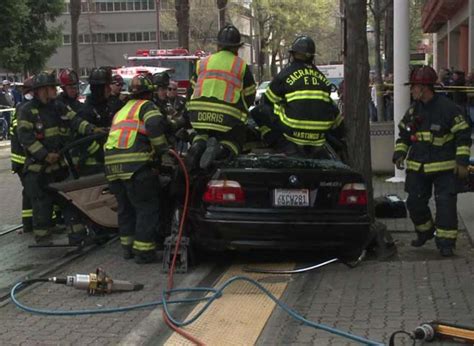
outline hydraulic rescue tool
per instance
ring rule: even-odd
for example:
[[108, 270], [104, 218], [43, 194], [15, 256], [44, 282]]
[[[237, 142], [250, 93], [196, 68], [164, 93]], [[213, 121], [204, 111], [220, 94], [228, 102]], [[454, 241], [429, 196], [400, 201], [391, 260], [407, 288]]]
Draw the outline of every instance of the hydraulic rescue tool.
[[437, 321], [432, 321], [434, 322], [425, 323], [417, 327], [413, 332], [414, 339], [418, 340], [429, 341], [433, 341], [437, 339], [449, 340], [462, 343], [473, 344], [474, 342], [474, 327], [470, 327], [453, 324]]
[[117, 291], [138, 291], [144, 288], [143, 284], [131, 283], [133, 282], [122, 280], [116, 280], [107, 275], [103, 269], [97, 268], [96, 273], [84, 274], [77, 274], [68, 276], [64, 278], [52, 277], [48, 279], [48, 281], [74, 287], [78, 289], [87, 290], [88, 294], [91, 295], [109, 293]]

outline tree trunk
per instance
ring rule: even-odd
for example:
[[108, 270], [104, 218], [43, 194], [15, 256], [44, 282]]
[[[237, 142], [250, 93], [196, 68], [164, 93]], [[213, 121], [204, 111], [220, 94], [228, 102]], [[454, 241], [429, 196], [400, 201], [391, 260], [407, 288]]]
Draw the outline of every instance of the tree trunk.
[[385, 117], [383, 97], [383, 83], [382, 72], [381, 49], [380, 50], [381, 42], [381, 11], [380, 0], [374, 0], [373, 3], [374, 30], [375, 48], [375, 86], [376, 90], [377, 112], [377, 121], [384, 121]]
[[270, 74], [272, 76], [276, 76], [277, 74], [277, 64], [276, 60], [278, 52], [278, 49], [274, 49], [276, 50], [272, 50], [271, 57], [272, 61], [271, 59]]
[[88, 23], [88, 27], [90, 38], [90, 43], [92, 54], [93, 67], [96, 68], [97, 66], [96, 52], [95, 48], [95, 43], [93, 39], [94, 30], [93, 29], [93, 22], [92, 24], [93, 19], [92, 16], [94, 12], [95, 14], [95, 3], [91, 0], [89, 0], [88, 4], [89, 10], [87, 14]]
[[226, 8], [228, 1], [229, 0], [216, 0], [217, 8], [218, 6], [219, 24], [219, 29], [223, 28], [226, 24]]
[[189, 49], [189, 42], [190, 22], [189, 24], [190, 16], [190, 9], [189, 0], [175, 0], [175, 8], [176, 10], [175, 15], [177, 23], [178, 33], [178, 45], [183, 48]]
[[393, 45], [394, 45], [393, 41], [394, 29], [393, 24], [394, 26], [393, 9], [393, 1], [391, 1], [386, 10], [385, 17], [385, 30], [384, 49], [386, 60], [386, 64], [385, 75], [393, 74], [393, 62], [394, 56]]
[[81, 0], [71, 0], [70, 3], [71, 28], [71, 55], [72, 59], [71, 63], [72, 69], [80, 75], [79, 67], [79, 62], [78, 39], [78, 24], [81, 12]]
[[348, 157], [349, 164], [352, 168], [361, 173], [366, 181], [369, 199], [369, 214], [373, 220], [374, 218], [371, 155], [369, 129], [368, 105], [369, 93], [369, 75], [368, 46], [366, 33], [367, 19], [367, 9], [365, 1], [355, 0], [345, 0], [345, 14], [347, 28], [346, 33], [346, 51], [344, 67], [345, 81], [344, 105], [345, 123], [345, 127], [347, 131]]

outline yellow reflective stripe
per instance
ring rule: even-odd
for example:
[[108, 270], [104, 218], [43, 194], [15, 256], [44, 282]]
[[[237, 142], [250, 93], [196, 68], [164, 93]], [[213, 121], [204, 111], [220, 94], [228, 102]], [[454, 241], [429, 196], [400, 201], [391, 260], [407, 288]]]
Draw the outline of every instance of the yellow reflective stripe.
[[18, 128], [20, 128], [33, 129], [34, 127], [33, 123], [32, 123], [28, 121], [23, 120], [19, 120], [18, 123]]
[[121, 236], [120, 239], [121, 245], [128, 246], [132, 245], [134, 241], [134, 237], [132, 236]]
[[271, 131], [271, 129], [269, 127], [265, 126], [260, 126], [262, 127], [258, 127], [260, 128], [258, 129], [261, 134], [264, 135]]
[[297, 100], [313, 99], [314, 100], [321, 100], [329, 102], [331, 99], [330, 100], [330, 95], [329, 93], [322, 90], [300, 90], [293, 92], [285, 95], [286, 99], [287, 102], [291, 102]]
[[159, 111], [157, 110], [151, 110], [144, 114], [143, 118], [143, 122], [147, 122], [148, 119], [152, 117], [159, 116], [161, 115]]
[[205, 135], [198, 135], [194, 136], [193, 140], [193, 144], [194, 143], [198, 141], [207, 141], [209, 137], [207, 134]]
[[452, 133], [456, 133], [462, 130], [470, 128], [469, 127], [469, 125], [464, 121], [463, 121], [454, 125], [450, 130]]
[[153, 157], [151, 153], [123, 153], [125, 154], [120, 154], [106, 155], [105, 158], [105, 164], [109, 165], [114, 164], [122, 163], [137, 162], [144, 162], [149, 160]]
[[398, 124], [399, 128], [404, 129], [406, 129], [406, 126], [402, 121]]
[[91, 143], [87, 149], [87, 150], [89, 154], [93, 154], [97, 152], [100, 148], [100, 145], [95, 141]]
[[227, 132], [232, 129], [231, 127], [227, 126], [210, 123], [191, 122], [192, 127], [196, 129], [213, 130], [219, 131], [222, 132]]
[[290, 136], [286, 134], [284, 134], [285, 138], [290, 141], [296, 144], [301, 145], [306, 145], [319, 147], [325, 144], [326, 143], [326, 139], [325, 138], [317, 140], [313, 140], [309, 139], [310, 140], [301, 139]]
[[133, 249], [140, 251], [150, 251], [155, 249], [156, 248], [156, 244], [153, 242], [142, 242], [135, 240], [133, 243]]
[[85, 162], [83, 163], [88, 166], [93, 166], [101, 163], [94, 158], [87, 158]]
[[11, 161], [16, 163], [23, 164], [25, 163], [26, 157], [24, 156], [12, 153], [11, 154]]
[[[43, 168], [43, 165], [39, 164], [30, 164], [32, 165], [28, 165], [28, 170], [34, 172], [41, 172]], [[57, 163], [53, 165], [48, 165], [44, 170], [44, 172], [49, 173], [56, 170], [60, 169], [62, 165], [61, 165]]]
[[256, 88], [255, 84], [252, 85], [244, 89], [243, 90], [243, 94], [246, 96], [251, 95], [256, 92]]
[[407, 145], [403, 143], [397, 143], [395, 146], [395, 151], [401, 151], [406, 153], [408, 150], [408, 145]]
[[282, 98], [278, 96], [269, 88], [268, 87], [265, 93], [265, 96], [273, 103], [277, 103], [281, 101], [282, 99]]
[[44, 136], [45, 138], [52, 137], [59, 135], [59, 128], [57, 127], [52, 127], [50, 128], [46, 128], [44, 131]]
[[33, 154], [34, 154], [44, 148], [41, 142], [37, 141], [34, 142], [34, 143], [30, 145], [27, 149]]
[[245, 122], [247, 119], [247, 113], [243, 112], [236, 108], [222, 104], [208, 102], [202, 101], [191, 100], [187, 110], [194, 111], [200, 111], [219, 112], [233, 117], [241, 121]]
[[325, 131], [329, 130], [332, 126], [335, 120], [325, 121], [302, 120], [298, 120], [287, 117], [284, 111], [280, 106], [275, 104], [274, 109], [275, 114], [279, 116], [280, 120], [286, 125], [291, 128], [296, 128], [308, 130], [314, 130]]
[[439, 238], [452, 239], [456, 239], [458, 231], [455, 229], [443, 229], [437, 228], [436, 231], [436, 237]]
[[336, 128], [340, 126], [344, 119], [344, 117], [342, 113], [339, 113], [335, 119], [332, 128]]
[[453, 140], [454, 140], [454, 135], [451, 133], [448, 134], [441, 137], [433, 137], [433, 142], [432, 144], [436, 146], [441, 146]]
[[454, 169], [456, 164], [457, 163], [453, 160], [448, 160], [450, 161], [437, 162], [429, 163], [425, 163], [423, 167], [424, 167], [424, 172], [429, 173]]
[[160, 135], [160, 136], [153, 138], [149, 137], [150, 142], [153, 146], [157, 146], [166, 144], [167, 142], [165, 135]]
[[416, 132], [415, 135], [418, 141], [431, 142], [433, 138], [432, 133], [428, 131], [424, 131], [420, 132]]
[[415, 225], [415, 227], [416, 231], [420, 232], [424, 232], [429, 231], [433, 229], [434, 225], [432, 220], [430, 220], [423, 224], [417, 225]]
[[33, 108], [29, 110], [31, 111], [30, 112], [34, 115], [40, 114], [39, 113], [38, 109], [34, 108]]
[[458, 146], [456, 149], [456, 156], [463, 155], [471, 156], [470, 155], [470, 147], [468, 146]]
[[78, 132], [81, 134], [86, 134], [87, 125], [88, 127], [89, 123], [86, 121], [82, 121], [79, 126]]
[[407, 165], [407, 169], [410, 170], [418, 172], [420, 169], [422, 164], [418, 162], [409, 160], [406, 161]]
[[28, 218], [33, 216], [33, 210], [31, 209], [25, 209], [23, 210], [22, 211], [22, 218]]
[[106, 177], [108, 181], [121, 180], [129, 180], [133, 176], [134, 172], [129, 172], [125, 173], [116, 173], [108, 175], [106, 175]]
[[229, 141], [223, 140], [219, 142], [224, 146], [226, 146], [236, 155], [240, 154], [239, 153], [239, 150], [237, 146], [233, 143]]

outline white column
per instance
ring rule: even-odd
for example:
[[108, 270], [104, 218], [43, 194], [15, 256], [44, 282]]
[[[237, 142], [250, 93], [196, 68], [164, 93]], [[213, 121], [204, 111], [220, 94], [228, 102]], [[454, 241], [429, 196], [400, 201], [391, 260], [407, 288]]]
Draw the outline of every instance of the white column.
[[[409, 77], [409, 44], [410, 40], [409, 29], [409, 0], [398, 0], [394, 8], [394, 33], [394, 120], [394, 138], [397, 139], [399, 134], [398, 125], [404, 114], [408, 108], [410, 103], [410, 93], [409, 86], [404, 85], [407, 81]], [[387, 181], [394, 182], [403, 182], [405, 179], [405, 170], [399, 170], [395, 168], [395, 176]]]

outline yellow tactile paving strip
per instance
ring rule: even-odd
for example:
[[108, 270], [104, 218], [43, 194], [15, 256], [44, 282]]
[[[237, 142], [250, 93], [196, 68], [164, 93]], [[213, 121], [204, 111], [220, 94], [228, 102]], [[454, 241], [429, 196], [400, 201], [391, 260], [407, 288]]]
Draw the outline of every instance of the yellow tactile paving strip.
[[[249, 283], [242, 281], [238, 281], [227, 287], [222, 297], [216, 300], [198, 320], [184, 329], [207, 345], [254, 345], [276, 305], [265, 294]], [[278, 298], [282, 296], [290, 279], [290, 275], [260, 274], [242, 272], [243, 265], [234, 265], [221, 277], [214, 287], [218, 287], [233, 276], [241, 275], [249, 277], [257, 281]], [[258, 268], [288, 270], [294, 268], [294, 263], [280, 263], [276, 264], [258, 264]], [[178, 334], [174, 332], [164, 345], [193, 345]], [[199, 304], [187, 317], [193, 316], [203, 304]]]

